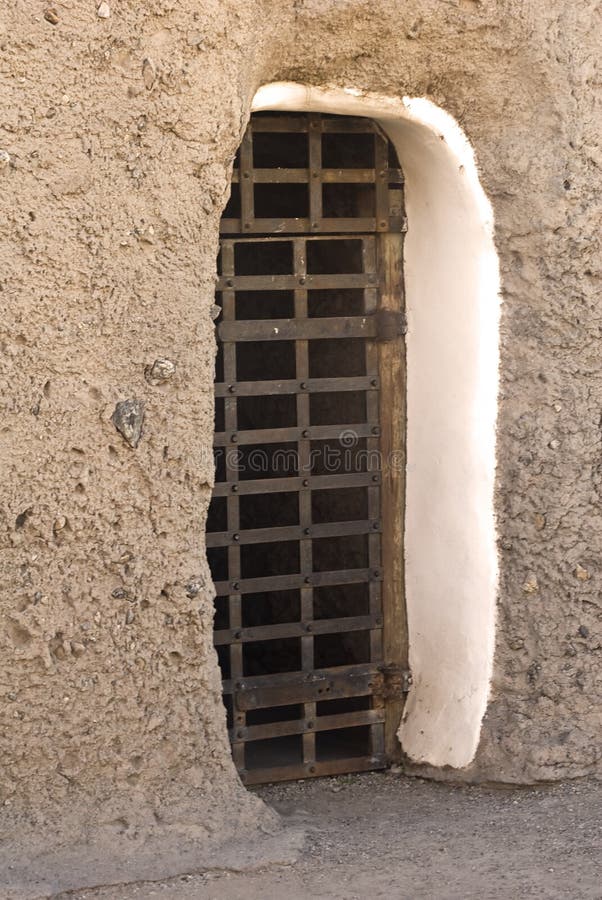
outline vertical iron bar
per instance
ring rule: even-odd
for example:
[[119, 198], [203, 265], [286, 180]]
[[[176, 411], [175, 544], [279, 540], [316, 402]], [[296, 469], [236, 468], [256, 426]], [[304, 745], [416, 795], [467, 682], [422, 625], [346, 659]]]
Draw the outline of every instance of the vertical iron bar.
[[240, 167], [239, 172], [241, 211], [241, 223], [243, 231], [252, 231], [254, 216], [254, 173], [253, 150], [253, 131], [252, 120], [250, 120], [240, 147]]
[[389, 200], [388, 177], [389, 173], [388, 146], [388, 141], [376, 130], [374, 137], [375, 171], [375, 195], [376, 217], [376, 226], [378, 232], [389, 230]]
[[[311, 529], [312, 520], [311, 499], [311, 490], [301, 488], [299, 495], [299, 523], [307, 537], [300, 539], [300, 572], [310, 580], [313, 567]], [[299, 475], [303, 478], [307, 478], [311, 475], [310, 468], [311, 446], [310, 440], [303, 436], [304, 429], [310, 426], [310, 394], [302, 389], [297, 393], [297, 426], [302, 430], [298, 443], [298, 457]], [[301, 638], [302, 670], [310, 673], [314, 667], [314, 640], [311, 631], [313, 619], [313, 589], [310, 582], [307, 587], [301, 588], [301, 617], [309, 633]], [[304, 703], [304, 717], [307, 730], [303, 735], [303, 763], [310, 768], [315, 761], [315, 732], [310, 730], [310, 723], [314, 723], [316, 712], [316, 703]], [[296, 238], [293, 243], [294, 249], [294, 273], [300, 284], [304, 284], [307, 273], [307, 250], [305, 238]], [[296, 364], [296, 377], [302, 385], [309, 376], [308, 340], [297, 340], [295, 344]], [[308, 291], [301, 287], [294, 291], [295, 319], [306, 318], [308, 310]]]
[[[383, 658], [382, 605], [381, 581], [377, 580], [376, 573], [380, 572], [381, 562], [381, 531], [375, 529], [368, 534], [368, 564], [373, 575], [369, 583], [369, 592], [370, 614], [381, 626], [370, 630], [370, 662], [381, 662]], [[382, 469], [380, 458], [379, 391], [367, 391], [366, 396], [367, 421], [371, 426], [372, 436], [366, 439], [366, 448], [370, 467], [376, 473]], [[363, 237], [362, 245], [363, 267], [365, 274], [377, 274], [376, 246], [375, 237]], [[368, 518], [373, 523], [379, 522], [381, 511], [381, 485], [378, 483], [368, 488]], [[381, 758], [384, 753], [384, 729], [381, 723], [370, 725], [371, 751], [374, 758]], [[365, 346], [366, 375], [378, 377], [378, 348], [375, 341], [369, 339]], [[376, 312], [378, 301], [378, 292], [376, 282], [375, 287], [364, 289], [364, 312], [369, 316]]]
[[321, 229], [322, 217], [322, 145], [321, 114], [309, 114], [309, 149], [309, 206], [310, 228], [312, 232], [317, 232]]
[[[230, 533], [239, 531], [239, 497], [235, 490], [238, 480], [238, 467], [233, 456], [236, 444], [225, 447], [225, 466], [226, 480], [233, 488], [227, 498], [227, 528]], [[230, 658], [231, 679], [234, 686], [232, 697], [233, 707], [233, 726], [235, 736], [239, 728], [244, 728], [246, 720], [245, 712], [238, 710], [236, 702], [236, 686], [243, 674], [242, 643], [232, 643], [229, 648]], [[223, 342], [224, 382], [230, 386], [235, 386], [236, 378], [236, 342]], [[231, 586], [239, 581], [241, 573], [240, 564], [240, 547], [236, 542], [228, 545], [228, 579]], [[234, 393], [224, 399], [224, 426], [227, 434], [233, 435], [237, 428], [237, 401]], [[231, 629], [240, 628], [242, 623], [241, 606], [241, 595], [231, 588], [228, 597], [229, 610], [229, 624]], [[222, 240], [222, 274], [227, 278], [235, 275], [234, 252], [234, 241]], [[222, 294], [223, 309], [222, 314], [222, 321], [235, 321], [235, 290], [226, 288]], [[245, 769], [244, 743], [236, 740], [233, 743], [233, 757], [238, 771]]]

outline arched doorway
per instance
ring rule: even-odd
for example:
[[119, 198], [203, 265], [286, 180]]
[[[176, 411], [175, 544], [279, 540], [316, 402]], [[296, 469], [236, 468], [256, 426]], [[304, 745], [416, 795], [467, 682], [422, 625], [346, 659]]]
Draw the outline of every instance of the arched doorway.
[[494, 241], [493, 210], [481, 184], [472, 146], [455, 119], [426, 98], [385, 96], [352, 88], [320, 88], [285, 81], [261, 86], [253, 100], [253, 110], [307, 111], [369, 117], [380, 125], [394, 145], [404, 172], [404, 197], [409, 226], [404, 245], [404, 288], [408, 327], [406, 339], [407, 362], [406, 475], [403, 564], [412, 683], [398, 733], [407, 759], [436, 766], [464, 767], [474, 759], [492, 678], [498, 569], [494, 501], [496, 457], [495, 442], [498, 396], [500, 284], [499, 263]]
[[231, 198], [222, 218], [217, 302], [220, 307], [216, 385], [216, 483], [207, 526], [208, 555], [217, 591], [215, 629], [235, 764], [246, 784], [380, 768], [399, 756], [397, 732], [409, 679], [403, 589], [403, 533], [405, 384], [402, 255], [404, 229], [403, 178], [395, 150], [377, 124], [369, 119], [314, 113], [267, 113], [253, 115], [235, 163]]

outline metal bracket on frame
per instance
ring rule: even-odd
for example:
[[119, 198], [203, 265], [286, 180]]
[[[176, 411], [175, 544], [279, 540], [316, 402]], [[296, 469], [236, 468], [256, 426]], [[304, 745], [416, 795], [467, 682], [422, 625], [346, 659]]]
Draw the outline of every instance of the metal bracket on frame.
[[379, 666], [379, 672], [382, 678], [382, 682], [375, 691], [385, 701], [399, 699], [401, 695], [409, 692], [412, 684], [412, 676], [411, 671], [396, 664], [385, 665]]
[[406, 334], [408, 329], [407, 320], [405, 313], [400, 311], [387, 309], [380, 309], [375, 313], [376, 331], [376, 341], [383, 342], [394, 340]]

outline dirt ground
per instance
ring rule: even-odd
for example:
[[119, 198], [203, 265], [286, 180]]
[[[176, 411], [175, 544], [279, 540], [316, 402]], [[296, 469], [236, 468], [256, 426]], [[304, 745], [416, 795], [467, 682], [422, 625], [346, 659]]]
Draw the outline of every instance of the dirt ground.
[[305, 849], [296, 863], [251, 871], [214, 871], [185, 875], [159, 882], [144, 882], [57, 895], [54, 900], [208, 900], [300, 900], [304, 898], [332, 898], [338, 900], [393, 898], [400, 900], [442, 900], [552, 898], [602, 898], [602, 782], [590, 780], [530, 788], [492, 788], [446, 785], [385, 772], [263, 787], [257, 792], [281, 813], [289, 828], [306, 831]]

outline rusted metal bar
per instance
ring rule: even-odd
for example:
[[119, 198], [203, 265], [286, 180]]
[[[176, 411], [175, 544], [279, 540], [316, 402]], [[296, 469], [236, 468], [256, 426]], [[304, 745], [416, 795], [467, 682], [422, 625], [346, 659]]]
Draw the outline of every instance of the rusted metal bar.
[[294, 380], [274, 381], [252, 381], [215, 384], [215, 394], [217, 398], [226, 397], [236, 394], [236, 396], [275, 395], [293, 394], [304, 392], [310, 394], [328, 392], [369, 391], [373, 392], [378, 390], [380, 382], [377, 373], [369, 376], [326, 378], [314, 379], [308, 378], [302, 381]]
[[[239, 530], [239, 505], [238, 496], [235, 491], [230, 491], [227, 501], [227, 523], [230, 530]], [[223, 354], [224, 376], [229, 381], [236, 381], [236, 355], [234, 345], [224, 346]], [[241, 677], [243, 670], [242, 647], [231, 645], [229, 649], [230, 673], [233, 678]], [[231, 544], [227, 551], [228, 574], [230, 578], [237, 579], [240, 575], [240, 547]], [[241, 624], [241, 595], [231, 594], [228, 599], [229, 621], [231, 626], [235, 627]], [[226, 321], [235, 319], [235, 296], [233, 291], [227, 289], [222, 292], [222, 315]], [[227, 428], [237, 428], [237, 407], [235, 398], [229, 398], [224, 401], [224, 423]], [[227, 274], [234, 274], [234, 256], [233, 245], [222, 248], [222, 270]], [[235, 487], [238, 480], [238, 469], [226, 460], [225, 475], [229, 487]], [[244, 766], [244, 748], [236, 747], [233, 751], [234, 761], [237, 767]], [[236, 724], [245, 725], [244, 712], [239, 711], [236, 716]]]
[[[302, 610], [304, 621], [243, 628], [220, 629], [215, 632], [215, 646], [231, 643], [261, 641], [297, 637], [307, 638], [313, 640], [313, 635], [335, 634], [359, 631], [378, 630], [382, 629], [382, 616], [362, 616], [333, 619], [321, 619], [313, 621], [313, 610], [308, 607], [306, 611]], [[313, 653], [311, 662], [303, 671], [313, 671]], [[308, 615], [309, 621], [305, 620]]]
[[322, 777], [340, 774], [378, 770], [386, 767], [387, 763], [384, 757], [370, 757], [354, 757], [323, 761], [318, 761], [304, 765], [297, 765], [244, 770], [240, 772], [241, 779], [246, 785], [261, 784], [312, 777]]
[[[252, 291], [292, 290], [300, 286], [299, 278], [293, 274], [285, 275], [240, 275], [233, 277], [222, 276], [218, 281], [217, 290], [229, 289]], [[363, 274], [306, 275], [302, 284], [307, 289], [325, 289], [362, 288], [375, 285], [376, 281], [373, 273]]]
[[382, 678], [377, 671], [364, 673], [357, 671], [360, 667], [341, 667], [339, 671], [333, 670], [327, 676], [320, 673], [306, 674], [303, 680], [293, 679], [284, 680], [275, 676], [263, 676], [260, 686], [251, 686], [245, 681], [242, 688], [237, 688], [234, 692], [235, 707], [244, 711], [309, 702], [328, 701], [369, 695], [373, 693], [375, 679]]
[[279, 478], [241, 481], [234, 485], [223, 482], [217, 482], [213, 490], [213, 497], [227, 497], [233, 489], [240, 495], [248, 495], [264, 493], [294, 492], [302, 490], [325, 490], [330, 489], [357, 488], [380, 482], [381, 476], [379, 472], [369, 471], [369, 472], [334, 474], [307, 477], [295, 476]]
[[336, 537], [363, 534], [381, 533], [381, 521], [377, 518], [373, 520], [358, 520], [354, 521], [287, 526], [247, 530], [241, 530], [237, 532], [207, 532], [206, 537], [206, 547], [224, 547], [234, 543], [241, 545], [265, 543], [271, 543], [279, 541], [301, 540], [305, 535], [313, 538]]
[[[301, 606], [301, 615], [305, 623], [301, 640], [301, 666], [304, 672], [311, 672], [314, 667], [314, 642], [310, 622], [313, 617], [313, 588], [306, 577], [300, 592]], [[310, 576], [313, 568], [313, 557], [312, 538], [307, 534], [312, 522], [311, 494], [302, 492], [299, 496], [299, 522], [304, 534], [299, 543], [300, 572], [305, 576]], [[310, 415], [310, 395], [302, 392], [296, 395], [297, 424], [302, 428], [297, 440], [299, 472], [309, 471], [311, 450], [309, 437]], [[301, 381], [309, 377], [308, 339], [297, 339], [295, 345], [296, 375]], [[298, 238], [294, 243], [294, 272], [302, 285], [307, 273], [307, 255], [306, 240]], [[298, 287], [294, 292], [295, 317], [300, 320], [308, 316], [308, 297], [306, 288]], [[306, 731], [302, 737], [304, 763], [315, 761], [315, 735]], [[320, 118], [310, 118], [310, 168], [314, 163], [317, 154], [321, 157], [321, 150], [315, 146], [315, 133]], [[321, 195], [318, 202], [313, 185], [310, 189], [310, 218], [321, 213]], [[304, 714], [307, 719], [314, 718], [316, 713], [315, 702], [304, 702]]]
[[[343, 437], [342, 447], [346, 446], [343, 441], [351, 434], [353, 439], [366, 437], [374, 433], [375, 426], [370, 423], [347, 423], [334, 425], [311, 426], [304, 428], [299, 427], [264, 429], [242, 430], [225, 433], [216, 433], [214, 437], [214, 446], [218, 447], [240, 445], [238, 446], [297, 442], [303, 439], [318, 440]], [[303, 393], [297, 397], [304, 397]]]
[[[299, 183], [312, 183], [312, 169], [300, 168], [255, 168], [253, 172], [253, 183], [270, 184]], [[358, 184], [371, 184], [376, 182], [377, 176], [374, 169], [322, 169], [320, 171], [320, 183]], [[400, 169], [388, 169], [385, 174], [388, 178], [388, 183], [402, 183], [402, 175]], [[240, 174], [238, 169], [233, 171], [232, 183], [240, 183]]]
[[301, 588], [310, 586], [317, 587], [351, 584], [382, 580], [382, 573], [380, 569], [359, 568], [355, 569], [344, 569], [326, 572], [313, 572], [310, 576], [297, 573], [292, 574], [242, 579], [238, 581], [215, 581], [216, 595], [257, 593], [265, 591], [276, 591]]
[[[265, 218], [255, 218], [251, 221], [234, 218], [222, 218], [220, 228], [221, 234], [241, 234], [244, 228], [244, 233], [255, 234], [308, 234], [311, 224], [309, 217], [301, 217]], [[350, 218], [346, 217], [334, 218], [329, 217], [321, 219], [321, 232], [346, 233], [368, 233], [376, 231], [376, 217], [364, 217]]]
[[[227, 321], [221, 322], [217, 329], [220, 340], [224, 342], [232, 341], [309, 340], [359, 337], [364, 338], [377, 336], [377, 324], [376, 318], [365, 316], [354, 316], [356, 317], [275, 319], [269, 320], [244, 320], [233, 322]], [[301, 379], [305, 376], [298, 374]]]
[[[248, 245], [258, 244], [287, 243], [292, 244], [295, 239], [296, 235], [284, 235], [274, 234], [266, 236], [243, 236], [239, 235], [232, 238], [223, 238], [220, 242], [220, 246], [241, 244]], [[367, 241], [375, 240], [373, 235], [367, 234], [358, 235], [352, 234], [339, 233], [330, 235], [311, 235], [311, 244], [319, 242], [349, 242], [350, 240]]]
[[240, 192], [242, 232], [251, 231], [253, 227], [254, 217], [254, 188], [253, 169], [254, 165], [253, 160], [253, 126], [251, 121], [244, 135], [240, 148]]
[[[256, 132], [297, 133], [303, 133], [308, 131], [308, 115], [304, 113], [271, 115], [262, 113], [253, 117], [254, 128]], [[378, 127], [371, 119], [362, 117], [350, 117], [336, 116], [328, 117], [322, 116], [321, 128], [324, 133], [340, 133], [344, 134], [367, 133], [374, 133]]]
[[280, 737], [311, 732], [320, 732], [365, 725], [379, 724], [384, 721], [384, 712], [379, 709], [371, 709], [339, 714], [339, 715], [318, 716], [313, 719], [304, 719], [275, 722], [259, 725], [251, 725], [241, 729], [231, 730], [231, 736], [247, 741]]
[[271, 685], [282, 687], [289, 685], [299, 685], [334, 678], [348, 679], [356, 685], [367, 685], [367, 691], [360, 690], [357, 696], [364, 696], [367, 692], [372, 690], [382, 682], [382, 663], [362, 663], [331, 667], [322, 667], [309, 674], [299, 671], [279, 673], [275, 673], [268, 676], [247, 676], [237, 681], [228, 678], [223, 681], [223, 692], [230, 695], [236, 690], [253, 690], [262, 688], [266, 683], [265, 679], [268, 678]]

